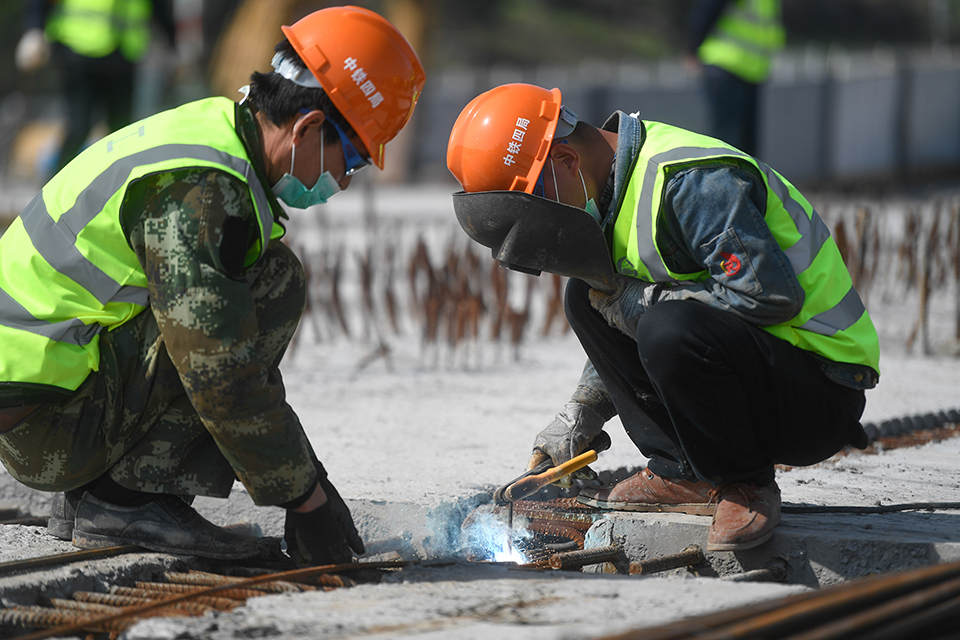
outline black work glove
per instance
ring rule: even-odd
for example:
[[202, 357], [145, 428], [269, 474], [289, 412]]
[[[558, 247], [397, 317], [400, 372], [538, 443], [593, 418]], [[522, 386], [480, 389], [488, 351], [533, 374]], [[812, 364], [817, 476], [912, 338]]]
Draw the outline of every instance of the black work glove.
[[307, 513], [299, 513], [291, 509], [287, 510], [283, 536], [287, 546], [287, 552], [298, 566], [312, 566], [324, 564], [352, 562], [351, 548], [357, 555], [362, 555], [366, 550], [345, 502], [328, 478], [322, 463], [314, 456], [313, 460], [317, 473], [317, 480], [327, 496], [327, 502], [319, 508]]
[[310, 512], [302, 513], [287, 509], [284, 538], [287, 543], [287, 552], [299, 567], [332, 564], [352, 563], [353, 558], [342, 530], [334, 517], [332, 502], [328, 500], [324, 505]]

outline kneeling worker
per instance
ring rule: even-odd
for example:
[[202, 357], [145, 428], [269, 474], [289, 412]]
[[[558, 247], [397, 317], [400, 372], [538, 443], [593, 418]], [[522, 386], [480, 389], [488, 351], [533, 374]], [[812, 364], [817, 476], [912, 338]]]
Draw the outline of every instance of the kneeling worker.
[[300, 209], [321, 203], [350, 184], [353, 173], [371, 163], [383, 169], [384, 147], [409, 120], [426, 79], [420, 61], [404, 37], [380, 15], [355, 7], [335, 7], [317, 11], [286, 28], [273, 60], [274, 72], [252, 74], [248, 95], [238, 104], [224, 98], [203, 99], [137, 122], [92, 145], [47, 183], [0, 239], [0, 458], [13, 477], [34, 489], [57, 492], [48, 530], [82, 548], [132, 544], [157, 551], [226, 559], [257, 555], [257, 540], [226, 531], [201, 518], [190, 504], [193, 496], [227, 497], [238, 478], [257, 504], [285, 507], [287, 546], [303, 565], [348, 561], [364, 549], [347, 506], [329, 480], [286, 397], [278, 366], [305, 307], [305, 275], [301, 264], [281, 240], [282, 203]]
[[627, 433], [648, 461], [646, 468], [611, 487], [583, 489], [579, 501], [605, 509], [713, 514], [707, 549], [732, 551], [756, 547], [770, 538], [780, 518], [780, 493], [775, 480], [775, 464], [808, 465], [820, 462], [849, 444], [863, 448], [868, 440], [859, 422], [867, 390], [878, 383], [879, 337], [825, 224], [798, 190], [767, 165], [718, 140], [618, 111], [599, 128], [582, 121], [562, 103], [560, 90], [511, 83], [479, 95], [461, 112], [449, 139], [447, 163], [465, 191], [453, 196], [460, 226], [504, 264], [533, 273], [544, 271], [569, 276], [564, 310], [589, 360], [572, 398], [535, 440], [530, 467], [549, 457], [557, 465], [581, 453], [609, 419], [618, 413]]

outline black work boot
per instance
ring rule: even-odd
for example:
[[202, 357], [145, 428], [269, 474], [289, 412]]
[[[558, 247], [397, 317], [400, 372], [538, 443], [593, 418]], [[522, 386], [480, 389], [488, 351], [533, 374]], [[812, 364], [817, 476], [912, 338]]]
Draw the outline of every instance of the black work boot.
[[54, 495], [51, 506], [51, 513], [47, 523], [48, 533], [59, 539], [68, 541], [72, 540], [74, 526], [78, 505], [83, 496], [84, 490], [70, 490], [63, 492], [58, 492]]
[[227, 531], [206, 520], [178, 496], [161, 494], [147, 504], [127, 507], [106, 503], [87, 492], [79, 504], [72, 540], [74, 545], [83, 549], [94, 549], [123, 545], [135, 545], [154, 551], [216, 559], [241, 559], [259, 555], [259, 546], [257, 539]]

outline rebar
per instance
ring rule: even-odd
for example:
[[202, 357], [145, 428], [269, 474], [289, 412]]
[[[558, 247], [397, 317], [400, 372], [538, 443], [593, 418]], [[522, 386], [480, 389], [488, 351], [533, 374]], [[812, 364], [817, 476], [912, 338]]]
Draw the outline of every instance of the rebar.
[[[0, 624], [7, 624], [48, 629], [69, 625], [86, 625], [101, 615], [92, 611], [84, 612], [54, 609], [50, 608], [18, 606], [12, 608], [0, 610]], [[90, 630], [105, 632], [121, 632], [133, 625], [133, 620], [107, 622], [94, 626], [90, 626]]]
[[787, 567], [785, 563], [779, 563], [759, 569], [747, 571], [725, 577], [722, 579], [733, 582], [781, 582], [785, 580], [787, 573]]
[[[171, 594], [169, 598], [154, 600], [140, 606], [130, 608], [116, 614], [88, 616], [79, 616], [57, 625], [53, 628], [21, 636], [18, 640], [38, 640], [49, 637], [71, 635], [84, 630], [119, 632], [130, 626], [140, 619], [154, 616], [180, 615], [184, 612], [171, 612], [170, 606], [175, 603], [209, 596], [234, 597], [239, 600], [263, 595], [263, 592], [247, 588], [266, 582], [281, 580], [299, 581], [323, 574], [375, 569], [396, 569], [411, 565], [406, 561], [381, 561], [371, 562], [333, 564], [292, 570], [245, 579], [239, 584], [243, 588], [233, 588], [228, 585], [209, 587], [193, 587], [186, 585], [160, 585], [156, 583], [138, 583], [138, 587], [153, 589], [158, 593]], [[19, 625], [14, 609], [0, 610], [0, 622], [7, 620]]]
[[[882, 612], [898, 599], [916, 597], [929, 607], [925, 618], [912, 617], [886, 622], [882, 633], [875, 629], [869, 636], [884, 640], [910, 640], [921, 637], [946, 637], [939, 628], [934, 636], [927, 633], [946, 618], [952, 621], [954, 631], [959, 630], [954, 606], [960, 603], [947, 601], [940, 604], [924, 590], [960, 579], [960, 561], [923, 567], [906, 572], [868, 577], [857, 581], [682, 620], [662, 626], [637, 629], [600, 638], [595, 640], [688, 640], [695, 637], [699, 640], [714, 640], [749, 637], [755, 640], [781, 640], [789, 635], [818, 630], [825, 631], [823, 638], [850, 637], [830, 634], [829, 624], [873, 609]], [[960, 601], [960, 585], [953, 585], [951, 595]], [[939, 598], [949, 595], [941, 592]]]
[[[109, 594], [129, 598], [140, 602], [130, 602], [127, 606], [131, 606], [165, 598], [169, 596], [169, 594], [154, 590], [149, 590], [130, 587], [126, 587], [112, 586]], [[243, 603], [240, 600], [214, 596], [197, 595], [189, 600], [207, 605], [219, 610], [230, 611]]]
[[656, 573], [687, 566], [696, 566], [703, 562], [704, 558], [699, 546], [693, 545], [678, 553], [656, 557], [630, 563], [629, 568], [629, 574], [634, 575]]
[[596, 521], [601, 513], [597, 510], [577, 502], [575, 498], [560, 498], [550, 501], [518, 501], [514, 503], [514, 518], [526, 518], [536, 520], [561, 521], [586, 530]]
[[53, 598], [49, 601], [54, 608], [60, 609], [86, 611], [99, 614], [108, 613], [117, 613], [121, 611], [121, 606], [89, 601]]
[[612, 562], [617, 558], [621, 551], [620, 547], [616, 545], [605, 546], [554, 554], [549, 560], [549, 566], [555, 570], [580, 568], [585, 566], [607, 562]]
[[[107, 605], [113, 608], [119, 608], [140, 605], [148, 603], [149, 599], [117, 594], [94, 592], [77, 592], [73, 594], [74, 601], [86, 604], [92, 604]], [[209, 604], [196, 601], [173, 602], [170, 607], [192, 613], [201, 614], [215, 610], [224, 610]]]
[[[140, 589], [151, 590], [164, 594], [185, 594], [198, 593], [210, 587], [204, 587], [191, 585], [177, 584], [142, 582], [136, 582], [135, 586]], [[246, 587], [230, 588], [221, 588], [218, 584], [218, 591], [216, 592], [219, 597], [228, 598], [234, 600], [245, 600], [249, 598], [262, 596], [265, 592]], [[228, 585], [221, 585], [225, 587]]]
[[[164, 577], [171, 583], [198, 586], [217, 586], [242, 582], [245, 578], [226, 576], [192, 570], [187, 573], [169, 572], [164, 572]], [[315, 590], [313, 586], [283, 581], [273, 581], [259, 584], [251, 588], [260, 591], [272, 593], [294, 593]]]
[[585, 534], [577, 528], [568, 523], [555, 522], [536, 520], [532, 520], [525, 527], [530, 531], [544, 535], [558, 537], [570, 540], [576, 541], [578, 547], [582, 547], [585, 540]]
[[85, 561], [112, 557], [123, 554], [135, 552], [143, 552], [142, 548], [132, 545], [125, 545], [98, 549], [86, 550], [53, 555], [8, 562], [0, 564], [0, 575], [64, 564], [76, 561]]

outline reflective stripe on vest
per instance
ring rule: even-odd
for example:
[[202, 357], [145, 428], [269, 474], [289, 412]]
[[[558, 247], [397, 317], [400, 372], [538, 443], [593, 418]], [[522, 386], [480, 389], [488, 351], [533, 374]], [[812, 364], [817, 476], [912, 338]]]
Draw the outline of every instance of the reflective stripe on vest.
[[659, 123], [645, 121], [646, 135], [634, 173], [628, 185], [613, 231], [613, 258], [618, 271], [624, 275], [659, 283], [694, 282], [711, 277], [708, 271], [686, 274], [670, 272], [658, 251], [656, 231], [667, 171], [673, 165], [708, 159], [736, 158], [755, 166], [766, 187], [767, 197], [765, 220], [788, 259], [806, 295], [802, 310], [792, 321], [764, 329], [791, 343], [837, 361], [865, 364], [878, 371], [879, 350], [876, 333], [826, 225], [809, 203], [792, 185], [767, 165], [715, 139]]
[[759, 83], [765, 80], [769, 73], [770, 61], [773, 52], [782, 47], [784, 40], [784, 31], [780, 21], [780, 0], [737, 0], [727, 5], [710, 34], [701, 45], [697, 53], [702, 63], [720, 67], [752, 83]]
[[151, 0], [61, 0], [53, 4], [45, 30], [46, 37], [52, 41], [61, 43], [80, 55], [97, 58], [108, 55], [119, 48], [126, 59], [135, 62], [142, 58], [148, 48], [150, 35], [149, 21], [152, 14]]
[[[136, 123], [93, 145], [46, 185], [0, 239], [0, 343], [5, 345], [0, 357], [0, 381], [36, 382], [75, 389], [99, 363], [98, 334], [104, 327], [115, 328], [139, 313], [149, 304], [146, 279], [120, 225], [120, 208], [128, 183], [142, 175], [188, 167], [208, 167], [227, 171], [247, 183], [259, 223], [260, 238], [254, 261], [270, 240], [274, 227], [268, 196], [256, 175], [234, 128], [234, 103], [222, 97], [195, 102]], [[149, 130], [153, 135], [141, 142]]]

